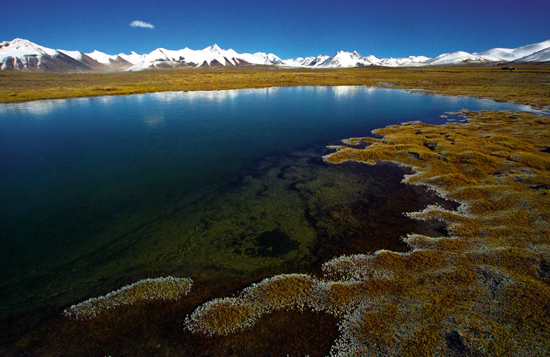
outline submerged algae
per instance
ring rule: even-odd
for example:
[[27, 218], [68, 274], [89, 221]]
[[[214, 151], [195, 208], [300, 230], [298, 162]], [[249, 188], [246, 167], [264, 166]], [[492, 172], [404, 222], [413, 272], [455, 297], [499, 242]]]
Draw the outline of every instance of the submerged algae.
[[[371, 234], [367, 240], [366, 233], [384, 225], [389, 231], [398, 229], [403, 234], [420, 229], [417, 223], [402, 216], [402, 212], [421, 208], [423, 203], [446, 203], [433, 195], [420, 199], [420, 193], [412, 187], [404, 187], [399, 182], [404, 171], [392, 166], [369, 168], [362, 165], [352, 164], [335, 167], [323, 163], [319, 156], [327, 152], [320, 146], [287, 155], [274, 156], [260, 161], [245, 169], [240, 178], [189, 207], [183, 207], [150, 228], [143, 228], [142, 236], [176, 237], [163, 239], [160, 245], [158, 241], [148, 240], [140, 241], [138, 251], [147, 252], [155, 262], [155, 266], [181, 267], [181, 273], [214, 281], [229, 271], [232, 276], [250, 276], [261, 270], [265, 271], [291, 265], [303, 269], [342, 254], [385, 248], [404, 251], [408, 248], [398, 238], [388, 239], [384, 234]], [[422, 233], [437, 236], [440, 226], [425, 227]]]
[[[413, 168], [415, 174], [405, 176], [404, 183], [431, 187], [441, 195], [462, 204], [455, 212], [433, 205], [409, 215], [417, 220], [435, 219], [447, 222], [451, 237], [434, 238], [419, 234], [407, 235], [404, 240], [413, 250], [407, 254], [384, 250], [368, 255], [343, 256], [323, 264], [324, 276], [320, 279], [310, 276], [276, 276], [244, 290], [240, 295], [225, 302], [243, 307], [253, 318], [232, 322], [217, 310], [218, 299], [204, 304], [189, 317], [186, 328], [210, 335], [225, 334], [252, 327], [261, 315], [280, 309], [308, 309], [327, 312], [339, 317], [340, 335], [331, 349], [332, 356], [369, 355], [429, 355], [486, 354], [545, 355], [550, 349], [550, 290], [548, 278], [550, 255], [550, 202], [547, 198], [550, 188], [548, 148], [550, 144], [550, 118], [517, 112], [469, 112], [467, 124], [428, 125], [416, 122], [374, 130], [382, 138], [349, 139], [346, 144], [367, 143], [366, 149], [338, 145], [336, 152], [324, 158], [328, 163], [390, 161]], [[277, 297], [277, 304], [262, 295], [266, 292]]]

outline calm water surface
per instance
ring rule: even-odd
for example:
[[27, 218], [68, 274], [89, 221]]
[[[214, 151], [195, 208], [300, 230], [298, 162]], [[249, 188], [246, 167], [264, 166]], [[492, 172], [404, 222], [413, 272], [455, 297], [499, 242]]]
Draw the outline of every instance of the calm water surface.
[[[326, 211], [351, 206], [366, 193], [350, 187], [383, 185], [364, 179], [370, 174], [358, 165], [327, 167], [319, 158], [326, 153], [324, 146], [344, 138], [369, 135], [374, 128], [415, 120], [431, 123], [442, 123], [441, 114], [466, 108], [472, 110], [528, 110], [523, 106], [469, 98], [432, 96], [398, 90], [361, 87], [287, 87], [281, 88], [203, 92], [173, 92], [125, 96], [44, 101], [0, 105], [0, 291], [0, 318], [42, 307], [61, 308], [135, 279], [170, 274], [206, 279], [229, 270], [236, 276], [246, 276], [261, 268], [277, 266], [293, 259], [315, 261], [319, 249], [319, 237], [341, 237], [343, 233], [320, 223]], [[380, 186], [378, 197], [383, 197], [388, 189]], [[393, 169], [379, 169], [378, 176]], [[401, 172], [394, 177], [398, 184]]]

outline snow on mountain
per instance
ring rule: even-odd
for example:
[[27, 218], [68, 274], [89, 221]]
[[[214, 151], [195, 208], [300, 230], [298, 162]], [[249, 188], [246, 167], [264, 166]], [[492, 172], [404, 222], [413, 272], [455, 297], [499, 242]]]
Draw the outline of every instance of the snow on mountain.
[[0, 60], [4, 60], [5, 58], [10, 57], [36, 56], [40, 56], [45, 55], [54, 56], [58, 54], [56, 50], [44, 47], [33, 43], [29, 41], [24, 39], [17, 38], [12, 41], [8, 41], [0, 42]]
[[550, 47], [550, 40], [542, 42], [519, 47], [515, 49], [499, 48], [495, 48], [475, 54], [485, 57], [492, 57], [496, 59], [496, 61], [501, 61], [508, 62], [522, 60], [523, 58]]
[[284, 64], [282, 60], [277, 56], [271, 53], [267, 54], [262, 52], [258, 52], [251, 55], [247, 53], [243, 54], [240, 54], [240, 57], [251, 64], [264, 65], [279, 65]]
[[105, 71], [110, 71], [119, 68], [111, 68], [117, 63], [101, 63], [93, 58], [79, 51], [58, 50], [58, 51], [70, 57], [80, 63], [86, 66], [88, 70]]
[[519, 60], [517, 61], [526, 62], [550, 62], [550, 47], [544, 49], [534, 53], [528, 56], [523, 57]]
[[529, 56], [535, 53], [550, 47], [550, 40], [547, 40], [542, 42], [528, 45], [517, 48], [512, 51], [512, 54], [517, 55], [518, 59], [524, 57]]
[[[298, 58], [282, 60], [283, 64], [283, 65], [291, 67], [297, 67], [302, 66], [305, 60], [305, 58], [303, 57], [298, 57]], [[312, 58], [314, 57], [310, 57], [308, 58]]]
[[92, 53], [83, 54], [84, 58], [83, 62], [90, 65], [89, 61], [86, 61], [86, 59], [91, 59], [96, 62], [96, 65], [92, 65], [90, 66], [97, 70], [110, 71], [124, 70], [132, 66], [134, 64], [125, 58], [126, 57], [132, 60], [140, 56], [132, 52], [136, 55], [125, 56], [123, 57], [120, 55], [109, 55], [95, 49]]
[[82, 56], [83, 54], [79, 51], [73, 51], [61, 50], [57, 50], [62, 53], [78, 61], [82, 61]]
[[246, 53], [240, 54], [231, 49], [225, 51], [215, 44], [202, 50], [193, 50], [186, 48], [174, 51], [161, 48], [155, 50], [148, 54], [144, 55], [128, 70], [132, 71], [141, 70], [148, 68], [159, 68], [183, 66], [199, 67], [204, 66], [223, 66], [254, 65], [274, 65], [281, 64], [282, 60], [274, 54], [257, 53], [253, 54]]
[[424, 56], [410, 56], [403, 58], [387, 58], [381, 59], [379, 65], [384, 66], [392, 67], [407, 66], [417, 66], [424, 65], [431, 58]]
[[[550, 48], [550, 40], [519, 47], [514, 49], [502, 48], [494, 48], [482, 52], [470, 54], [461, 51], [450, 54], [443, 54], [426, 63], [434, 65], [447, 64], [456, 64], [474, 62], [509, 62], [513, 61], [524, 62], [524, 58], [547, 48]], [[544, 60], [536, 60], [537, 57], [532, 57], [534, 58], [533, 62], [541, 62]]]
[[[377, 65], [382, 61], [373, 55], [370, 55], [366, 57], [363, 57], [363, 62], [364, 60], [366, 64], [368, 64], [370, 63], [374, 65]], [[358, 55], [357, 51], [356, 53], [355, 51], [354, 53]]]
[[373, 56], [363, 57], [356, 52], [352, 53], [341, 51], [331, 56], [324, 56], [300, 58], [283, 60], [284, 64], [288, 66], [321, 67], [351, 67], [375, 65], [393, 67], [407, 66], [456, 65], [475, 63], [508, 62], [512, 61], [523, 62], [544, 62], [549, 61], [545, 53], [541, 53], [537, 56], [533, 55], [550, 47], [550, 39], [539, 43], [523, 46], [515, 49], [495, 48], [482, 52], [473, 54], [463, 51], [459, 51], [452, 53], [445, 53], [431, 59], [424, 56], [411, 56], [403, 58], [385, 58], [379, 59]]
[[461, 51], [443, 54], [431, 59], [424, 56], [411, 56], [403, 58], [379, 58], [372, 56], [363, 57], [359, 53], [340, 51], [331, 56], [322, 55], [283, 60], [271, 53], [267, 54], [262, 52], [240, 54], [231, 49], [227, 50], [222, 49], [216, 44], [200, 50], [192, 50], [188, 48], [173, 50], [158, 48], [147, 54], [132, 52], [128, 55], [121, 53], [117, 55], [110, 55], [96, 50], [90, 53], [84, 53], [77, 51], [56, 50], [44, 47], [23, 39], [18, 38], [11, 41], [0, 42], [0, 68], [6, 70], [51, 71], [67, 72], [76, 71], [118, 71], [125, 70], [136, 71], [153, 68], [259, 65], [298, 67], [329, 68], [344, 68], [376, 65], [389, 67], [416, 66], [457, 65], [472, 63], [514, 62], [549, 62], [550, 40], [511, 49], [503, 48], [496, 48], [473, 54]]
[[0, 42], [0, 69], [5, 70], [40, 71], [79, 71], [88, 70], [91, 68], [80, 61], [65, 53], [60, 51], [41, 46], [24, 39], [17, 38], [11, 41]]
[[250, 65], [278, 65], [284, 62], [274, 54], [268, 54], [260, 52], [252, 54], [248, 53], [240, 54], [231, 49], [225, 51], [215, 44], [202, 50], [193, 50], [186, 48], [174, 51], [160, 48], [155, 50], [148, 54], [142, 55], [139, 61], [133, 62], [135, 65], [128, 69], [131, 71], [142, 70], [148, 68], [160, 68], [184, 66], [198, 67], [205, 66], [227, 66]]
[[330, 68], [339, 67], [343, 68], [348, 67], [352, 67], [369, 66], [373, 65], [394, 67], [403, 66], [416, 66], [423, 65], [430, 58], [423, 56], [411, 56], [404, 58], [388, 58], [380, 59], [372, 55], [365, 57], [363, 57], [355, 51], [353, 53], [341, 51], [332, 56], [325, 56], [309, 57], [283, 60], [284, 65], [294, 67], [313, 67]]
[[[235, 65], [235, 63], [232, 59], [236, 53], [232, 50], [226, 51], [222, 50], [217, 44], [207, 47], [202, 50], [192, 50], [188, 48], [178, 51], [165, 51], [173, 61], [179, 61], [197, 67], [204, 66], [219, 65], [223, 66], [230, 65]], [[228, 59], [225, 55], [229, 57]]]
[[379, 59], [373, 56], [363, 57], [355, 51], [353, 53], [342, 51], [336, 53], [317, 66], [320, 67], [341, 68], [358, 67], [372, 65], [377, 64], [381, 61]]
[[426, 61], [426, 64], [431, 65], [443, 65], [475, 63], [475, 62], [480, 63], [486, 62], [490, 62], [490, 60], [482, 56], [475, 55], [462, 51], [458, 51], [453, 53], [448, 53], [442, 54], [430, 60]]
[[136, 52], [132, 51], [129, 55], [123, 54], [125, 53], [121, 53], [117, 56], [119, 57], [134, 65], [140, 62], [142, 59], [144, 55], [137, 54]]
[[521, 57], [513, 53], [514, 49], [500, 48], [494, 48], [489, 50], [478, 53], [473, 54], [485, 57], [491, 57], [496, 59], [496, 61], [506, 61], [504, 62], [512, 61]]
[[95, 50], [94, 51], [90, 53], [86, 53], [86, 55], [100, 63], [105, 64], [111, 64], [111, 59], [116, 61], [117, 55], [109, 55], [99, 51]]
[[23, 70], [31, 70], [43, 65], [40, 59], [45, 56], [51, 58], [59, 54], [56, 50], [37, 45], [27, 40], [17, 38], [11, 41], [6, 41], [0, 42], [0, 62], [2, 70], [8, 69]]
[[120, 70], [132, 65], [117, 56], [112, 56], [96, 51], [88, 55], [78, 51], [56, 50], [41, 46], [24, 39], [17, 38], [11, 41], [5, 41], [0, 43], [0, 68], [4, 70], [45, 71], [67, 72], [98, 71], [107, 71]]
[[283, 60], [284, 65], [294, 67], [306, 67], [304, 66], [312, 67], [316, 67], [327, 60], [330, 56], [326, 55], [318, 55], [317, 57], [313, 56], [305, 57], [306, 58], [301, 57], [294, 59], [289, 59]]

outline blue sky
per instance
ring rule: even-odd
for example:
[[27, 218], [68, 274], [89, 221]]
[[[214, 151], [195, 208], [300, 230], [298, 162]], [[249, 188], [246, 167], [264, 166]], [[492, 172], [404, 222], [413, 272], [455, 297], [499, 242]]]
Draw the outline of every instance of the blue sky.
[[[23, 38], [50, 48], [90, 52], [96, 49], [109, 54], [136, 52], [147, 53], [159, 47], [175, 50], [183, 48], [200, 49], [216, 43], [225, 50], [231, 48], [238, 52], [272, 52], [284, 59], [322, 54], [331, 55], [340, 50], [357, 51], [364, 56], [374, 55], [380, 58], [419, 55], [433, 57], [441, 53], [458, 51], [477, 52], [496, 47], [513, 48], [550, 39], [550, 0], [462, 0], [450, 1], [418, 0], [414, 1], [392, 0], [361, 1], [337, 0], [282, 0], [270, 1], [248, 0], [179, 0], [88, 1], [68, 0], [20, 0], [16, 1], [4, 1], [0, 7], [0, 41]], [[132, 21], [142, 21], [155, 27], [130, 27]]]

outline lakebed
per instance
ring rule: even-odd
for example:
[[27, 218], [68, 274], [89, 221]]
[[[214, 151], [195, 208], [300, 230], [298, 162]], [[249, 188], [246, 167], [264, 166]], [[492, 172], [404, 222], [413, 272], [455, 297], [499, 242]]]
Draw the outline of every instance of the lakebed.
[[[369, 171], [368, 166], [348, 165], [351, 171], [343, 173], [335, 166], [323, 166], [315, 159], [330, 154], [321, 148], [307, 150], [287, 157], [262, 161], [264, 176], [243, 175], [243, 189], [237, 195], [224, 197], [225, 205], [208, 205], [210, 221], [199, 222], [194, 228], [200, 233], [209, 225], [232, 226], [233, 231], [250, 231], [250, 223], [264, 215], [272, 217], [304, 202], [309, 214], [302, 217], [281, 216], [281, 221], [296, 227], [318, 226], [331, 244], [318, 249], [325, 251], [317, 263], [298, 257], [305, 265], [292, 261], [278, 270], [289, 275], [270, 278], [270, 270], [241, 279], [228, 278], [213, 291], [198, 276], [188, 295], [175, 302], [154, 302], [118, 308], [90, 321], [67, 320], [60, 317], [45, 323], [40, 321], [11, 347], [18, 351], [34, 349], [43, 353], [80, 354], [89, 351], [134, 355], [208, 353], [216, 355], [263, 354], [268, 348], [274, 355], [287, 354], [339, 354], [369, 353], [391, 355], [500, 353], [504, 349], [535, 355], [547, 348], [547, 257], [545, 251], [548, 217], [544, 197], [548, 190], [547, 118], [525, 113], [497, 112], [476, 113], [463, 111], [447, 115], [470, 123], [432, 125], [414, 123], [377, 131], [385, 138], [361, 140], [366, 150], [342, 147], [326, 161], [392, 161], [411, 167], [415, 171], [404, 171], [395, 166], [374, 166], [379, 171]], [[429, 218], [430, 224], [414, 223], [403, 231], [378, 229], [380, 240], [394, 245], [368, 246], [374, 222], [364, 225], [388, 191], [366, 177], [393, 183], [395, 211], [385, 211], [377, 217], [400, 217], [404, 212], [421, 211], [428, 203], [436, 205], [411, 218]], [[266, 261], [296, 250], [287, 233], [297, 229], [274, 224], [266, 234], [238, 235], [246, 243], [242, 247], [230, 246], [232, 256], [247, 255]], [[248, 212], [246, 221], [236, 221], [226, 207], [238, 210], [247, 195], [259, 204]], [[292, 187], [292, 195], [280, 201], [283, 207], [273, 207], [270, 197], [280, 198], [285, 186]], [[416, 184], [432, 187], [452, 202], [429, 195]], [[185, 316], [210, 299], [201, 311], [185, 321]], [[408, 181], [416, 185], [400, 185], [401, 177], [415, 173]], [[389, 222], [380, 226], [401, 227], [405, 221]], [[403, 188], [417, 190], [408, 200]], [[406, 246], [399, 239], [409, 233], [421, 233], [409, 236]], [[539, 98], [533, 105], [544, 107], [546, 98]], [[221, 304], [212, 298], [232, 296]], [[183, 268], [173, 273], [183, 276], [189, 272]], [[197, 331], [193, 335], [184, 330], [184, 325]], [[296, 236], [307, 237], [312, 235], [302, 230]], [[391, 252], [404, 252], [412, 248], [416, 251], [404, 255]], [[417, 208], [402, 204], [419, 201]], [[274, 240], [288, 242], [275, 248]], [[348, 239], [342, 241], [341, 230], [346, 231]], [[366, 255], [382, 248], [392, 250]], [[392, 181], [383, 175], [395, 172]], [[238, 293], [253, 282], [260, 283]], [[224, 330], [216, 333], [215, 327], [224, 326]], [[362, 191], [362, 187], [375, 188], [369, 192]], [[261, 307], [247, 312], [250, 305]], [[275, 211], [266, 213], [266, 207]]]

